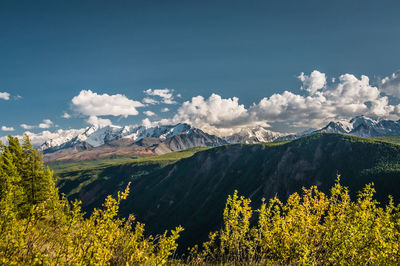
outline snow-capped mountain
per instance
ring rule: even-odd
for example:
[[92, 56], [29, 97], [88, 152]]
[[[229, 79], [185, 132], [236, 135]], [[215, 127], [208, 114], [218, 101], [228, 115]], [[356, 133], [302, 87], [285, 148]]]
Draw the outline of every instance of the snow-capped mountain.
[[308, 134], [317, 133], [336, 133], [347, 134], [364, 137], [369, 137], [385, 135], [400, 135], [400, 121], [382, 120], [376, 120], [363, 116], [359, 116], [347, 121], [333, 121], [329, 123], [324, 127], [320, 129], [297, 134], [287, 134], [270, 131], [260, 126], [253, 128], [244, 128], [238, 133], [222, 138], [202, 131], [187, 124], [168, 125], [151, 127], [141, 126], [92, 126], [85, 129], [65, 131], [56, 138], [50, 139], [44, 142], [40, 147], [45, 155], [45, 160], [82, 160], [90, 158], [95, 158], [107, 156], [140, 154], [144, 155], [159, 154], [187, 149], [192, 147], [201, 146], [217, 146], [229, 143], [243, 143], [250, 144], [264, 142], [270, 142], [286, 140], [292, 140]]
[[400, 121], [384, 120], [376, 120], [363, 116], [359, 116], [354, 118], [349, 121], [332, 121], [326, 126], [319, 130], [314, 131], [313, 133], [337, 133], [346, 134], [363, 137], [368, 137], [388, 135], [400, 135]]
[[126, 126], [122, 127], [113, 125], [109, 126], [102, 126], [94, 125], [89, 127], [84, 130], [77, 131], [75, 135], [60, 136], [59, 138], [48, 140], [40, 146], [40, 150], [53, 152], [59, 149], [70, 147], [83, 143], [87, 143], [92, 147], [97, 147], [118, 139], [125, 138], [134, 141], [138, 141], [144, 138], [159, 138], [161, 141], [179, 134], [189, 133], [193, 128], [187, 124], [178, 124], [176, 125], [171, 125], [150, 127], [140, 126]]
[[240, 143], [251, 144], [265, 142], [272, 142], [279, 138], [284, 136], [288, 134], [274, 132], [266, 129], [260, 126], [259, 127], [251, 128], [244, 128], [239, 132], [224, 138], [227, 142], [232, 143]]
[[212, 147], [227, 144], [225, 140], [216, 136], [208, 134], [187, 124], [171, 125], [150, 127], [140, 126], [127, 126], [123, 127], [115, 126], [106, 126], [102, 127], [96, 126], [89, 127], [82, 132], [73, 137], [64, 138], [62, 137], [52, 140], [48, 140], [41, 146], [44, 156], [44, 161], [65, 160], [82, 160], [112, 156], [125, 156], [140, 155], [142, 156], [169, 153], [168, 152], [184, 150], [190, 148], [200, 146], [205, 146]]

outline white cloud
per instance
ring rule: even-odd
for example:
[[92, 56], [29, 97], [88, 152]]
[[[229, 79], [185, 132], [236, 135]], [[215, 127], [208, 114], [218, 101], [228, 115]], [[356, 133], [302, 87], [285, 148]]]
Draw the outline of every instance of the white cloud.
[[44, 119], [42, 124], [41, 122], [38, 126], [40, 128], [45, 129], [49, 128], [53, 126], [53, 122], [49, 119]]
[[309, 75], [311, 76], [305, 75], [303, 71], [298, 77], [302, 82], [303, 83], [303, 87], [302, 88], [306, 90], [312, 94], [316, 93], [319, 90], [325, 87], [326, 83], [326, 78], [325, 73], [322, 73], [316, 70], [315, 70]]
[[35, 128], [35, 126], [24, 124], [19, 125], [24, 129], [28, 130], [31, 129]]
[[16, 130], [13, 128], [15, 127], [11, 127], [3, 126], [1, 128], [2, 131], [8, 131], [8, 132]]
[[[247, 108], [239, 102], [237, 97], [225, 99], [214, 93], [207, 99], [201, 96], [194, 97], [189, 101], [184, 102], [179, 108], [176, 115], [171, 119], [165, 119], [158, 122], [165, 124], [169, 123], [186, 122], [213, 134], [224, 135], [236, 132], [243, 127], [269, 124], [278, 122], [285, 125], [288, 130], [295, 131], [299, 127], [317, 128], [324, 125], [332, 119], [347, 119], [359, 115], [366, 115], [375, 118], [381, 117], [393, 119], [400, 119], [400, 104], [396, 106], [390, 104], [389, 97], [382, 95], [378, 88], [370, 84], [369, 78], [363, 75], [359, 78], [351, 74], [344, 74], [335, 79], [328, 79], [334, 82], [327, 84], [327, 78], [325, 74], [315, 70], [309, 75], [303, 73], [298, 77], [303, 83], [302, 89], [306, 92], [305, 95], [288, 91], [277, 93], [263, 99]], [[398, 75], [392, 75], [390, 81], [398, 79]]]
[[111, 120], [107, 119], [100, 118], [96, 116], [91, 116], [85, 121], [89, 124], [94, 125], [104, 126], [108, 126], [112, 125], [112, 124]]
[[11, 99], [10, 98], [10, 93], [6, 92], [0, 92], [0, 99], [7, 100]]
[[[395, 73], [381, 80], [378, 87], [371, 84], [369, 78], [364, 75], [358, 77], [351, 74], [343, 74], [336, 78], [329, 77], [324, 73], [315, 70], [309, 74], [301, 73], [298, 77], [302, 82], [301, 90], [281, 92], [261, 99], [249, 106], [242, 105], [237, 97], [223, 98], [216, 93], [207, 98], [199, 95], [190, 99], [182, 104], [172, 118], [152, 122], [148, 117], [141, 122], [146, 126], [153, 126], [159, 124], [173, 124], [181, 122], [189, 123], [210, 133], [222, 136], [237, 132], [244, 127], [252, 127], [258, 125], [266, 126], [279, 124], [285, 131], [298, 131], [299, 127], [317, 128], [334, 119], [347, 119], [359, 115], [365, 115], [378, 118], [400, 119], [400, 104], [394, 105], [393, 97], [400, 97], [400, 72]], [[111, 120], [98, 117], [105, 115], [115, 115], [127, 116], [137, 112], [136, 107], [145, 106], [141, 103], [131, 100], [120, 94], [112, 95], [103, 94], [99, 95], [89, 90], [80, 92], [72, 101], [72, 109], [89, 117], [86, 121], [91, 124], [106, 125], [112, 125]], [[149, 89], [144, 92], [151, 97], [143, 98], [143, 103], [150, 104], [154, 102], [174, 102], [173, 90], [167, 89], [158, 90]], [[155, 116], [154, 112], [149, 110], [142, 112], [149, 117]], [[33, 126], [21, 124], [22, 128], [29, 129], [41, 126]], [[160, 112], [168, 112], [169, 108], [163, 108]], [[40, 124], [52, 125], [45, 120]]]
[[174, 91], [175, 90], [166, 88], [164, 89], [148, 89], [143, 92], [150, 96], [157, 96], [161, 98], [162, 98], [162, 102], [166, 104], [176, 104], [176, 101], [174, 101], [173, 93]]
[[62, 116], [63, 118], [67, 119], [71, 118], [71, 115], [66, 112], [64, 112]]
[[28, 130], [36, 128], [47, 129], [53, 126], [53, 122], [49, 119], [44, 119], [42, 122], [37, 125], [33, 125], [21, 124], [20, 125], [22, 128]]
[[[79, 134], [84, 132], [84, 128], [80, 129], [66, 129], [68, 130], [60, 129], [56, 130], [58, 131], [51, 132], [47, 130], [41, 132], [36, 134], [29, 131], [23, 132], [28, 135], [30, 139], [32, 144], [36, 147], [42, 144], [46, 141], [51, 139], [54, 140], [61, 138], [64, 139], [71, 139]], [[3, 143], [7, 143], [7, 137], [0, 137], [0, 139]], [[14, 136], [21, 140], [23, 139], [23, 135], [16, 135], [18, 136]]]
[[142, 112], [147, 116], [155, 116], [155, 113], [149, 110]]
[[72, 109], [77, 112], [84, 115], [93, 116], [101, 116], [105, 115], [120, 116], [127, 117], [131, 115], [136, 115], [139, 113], [135, 108], [145, 106], [140, 102], [129, 99], [124, 95], [120, 94], [111, 95], [105, 94], [98, 94], [89, 90], [82, 90], [78, 96], [73, 97], [72, 102]]
[[[162, 124], [162, 122], [161, 121], [157, 121], [151, 122], [152, 121], [148, 118], [146, 118], [142, 120], [142, 125], [146, 127], [152, 127]], [[170, 122], [169, 120], [168, 122]]]
[[380, 85], [382, 90], [385, 94], [399, 98], [400, 98], [400, 71], [394, 73], [390, 76], [386, 77], [385, 78], [381, 80]]
[[146, 97], [145, 99], [144, 97], [142, 101], [146, 104], [157, 104], [160, 102], [152, 98]]
[[338, 82], [321, 87], [323, 82], [318, 85], [309, 85], [309, 95], [301, 95], [286, 91], [280, 94], [275, 94], [270, 97], [263, 98], [259, 103], [252, 106], [249, 110], [257, 120], [265, 120], [271, 122], [277, 122], [277, 121], [311, 127], [317, 127], [322, 125], [328, 120], [336, 118], [347, 118], [362, 114], [373, 116], [389, 116], [393, 109], [388, 104], [387, 98], [381, 96], [378, 88], [370, 85], [368, 77], [363, 75], [360, 79], [350, 74], [344, 74], [339, 77]]
[[211, 133], [220, 135], [232, 133], [240, 127], [259, 124], [264, 124], [264, 122], [257, 122], [248, 120], [249, 116], [248, 112], [244, 105], [239, 104], [239, 99], [236, 97], [225, 99], [216, 94], [212, 94], [207, 100], [202, 96], [198, 96], [194, 97], [189, 101], [184, 102], [178, 110], [176, 115], [170, 120], [163, 120], [163, 123], [174, 123], [185, 122]]

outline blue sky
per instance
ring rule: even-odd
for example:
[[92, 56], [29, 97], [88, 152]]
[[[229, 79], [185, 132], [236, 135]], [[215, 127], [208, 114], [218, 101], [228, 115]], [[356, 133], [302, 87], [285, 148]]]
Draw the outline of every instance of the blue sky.
[[[333, 118], [346, 118], [360, 114], [398, 119], [398, 71], [400, 67], [400, 1], [234, 1], [72, 1], [12, 1], [2, 0], [0, 4], [0, 89], [1, 135], [24, 133], [21, 124], [32, 126], [29, 131], [37, 133], [41, 131], [84, 127], [95, 119], [108, 119], [114, 124], [139, 124], [147, 117], [152, 123], [164, 119], [164, 123], [194, 120], [195, 125], [213, 131], [262, 124], [271, 126], [271, 130], [290, 131], [318, 126], [326, 121], [314, 113], [321, 113], [316, 106], [324, 105], [322, 113], [326, 112], [326, 120]], [[128, 100], [121, 108], [134, 108], [138, 114], [113, 111], [107, 114], [107, 108], [102, 112], [83, 111], [84, 98], [75, 106], [71, 99], [89, 91], [86, 96], [105, 102], [115, 98], [100, 97], [120, 94]], [[165, 99], [156, 95], [148, 95], [143, 91], [169, 88], [173, 104], [165, 104]], [[364, 91], [340, 94], [341, 86], [365, 86]], [[351, 97], [339, 107], [332, 103], [340, 97]], [[319, 99], [311, 87], [327, 92]], [[367, 95], [362, 103], [355, 99], [354, 93]], [[147, 104], [142, 101], [145, 97], [157, 100], [158, 104]], [[213, 117], [202, 107], [222, 115]], [[69, 119], [63, 118], [64, 111], [71, 115]], [[148, 117], [144, 111], [150, 111], [156, 114]], [[303, 81], [297, 77], [304, 71]], [[346, 106], [353, 106], [353, 110], [344, 110]], [[370, 78], [362, 81], [361, 74]], [[344, 77], [340, 82], [340, 75], [352, 74]], [[318, 70], [313, 79], [311, 72]], [[299, 117], [291, 113], [304, 113]], [[294, 95], [283, 94], [286, 90]], [[199, 100], [196, 96], [202, 96], [204, 101]], [[112, 100], [109, 104], [119, 105]], [[379, 106], [372, 111], [374, 104]], [[271, 100], [273, 94], [279, 95]], [[166, 107], [169, 111], [161, 112]]]

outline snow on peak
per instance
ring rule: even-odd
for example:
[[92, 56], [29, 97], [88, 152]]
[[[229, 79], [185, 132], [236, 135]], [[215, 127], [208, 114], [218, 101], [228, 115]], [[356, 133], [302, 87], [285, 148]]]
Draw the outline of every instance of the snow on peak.
[[229, 136], [225, 137], [225, 140], [229, 142], [230, 143], [244, 143], [248, 144], [264, 142], [271, 142], [285, 135], [286, 134], [271, 131], [264, 128], [260, 126], [253, 128], [242, 128], [239, 132]]
[[372, 119], [365, 116], [358, 116], [350, 120], [350, 124], [352, 124], [354, 129], [360, 126], [360, 125], [367, 126], [372, 126], [378, 123], [378, 121]]
[[63, 136], [59, 138], [50, 139], [41, 145], [41, 150], [45, 150], [51, 148], [65, 146], [67, 143], [71, 145], [85, 142], [93, 147], [97, 147], [105, 144], [111, 141], [123, 138], [128, 138], [137, 141], [144, 138], [159, 138], [163, 140], [179, 134], [187, 133], [191, 130], [191, 126], [187, 124], [178, 124], [176, 125], [156, 126], [152, 127], [140, 126], [126, 126], [122, 127], [118, 126], [110, 125], [105, 126], [93, 125], [85, 129], [81, 129], [68, 136]]

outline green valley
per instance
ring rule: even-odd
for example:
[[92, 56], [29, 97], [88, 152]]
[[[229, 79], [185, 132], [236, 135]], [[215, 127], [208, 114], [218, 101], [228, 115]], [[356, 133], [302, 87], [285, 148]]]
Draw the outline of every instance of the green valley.
[[132, 192], [126, 201], [121, 203], [121, 214], [125, 216], [133, 212], [140, 221], [145, 222], [149, 233], [160, 233], [181, 224], [185, 229], [179, 241], [182, 248], [198, 243], [206, 239], [209, 232], [217, 229], [222, 222], [221, 214], [227, 197], [237, 190], [243, 195], [250, 198], [254, 207], [260, 207], [262, 197], [268, 199], [277, 196], [284, 201], [292, 193], [300, 191], [302, 187], [316, 185], [326, 193], [334, 183], [337, 174], [341, 175], [342, 184], [349, 186], [352, 192], [360, 191], [366, 183], [375, 182], [378, 201], [387, 202], [387, 195], [393, 195], [396, 200], [400, 199], [399, 187], [400, 183], [400, 146], [385, 141], [334, 134], [315, 134], [289, 142], [246, 145], [241, 144], [227, 145], [209, 149], [195, 149], [152, 157], [136, 158], [118, 158], [110, 159], [109, 164], [103, 160], [84, 162], [79, 170], [80, 163], [73, 163], [55, 166], [55, 173], [60, 191], [66, 194], [71, 199], [82, 199], [84, 210], [89, 211], [101, 204], [107, 194], [116, 195], [117, 191], [122, 190], [128, 182], [132, 182]]

